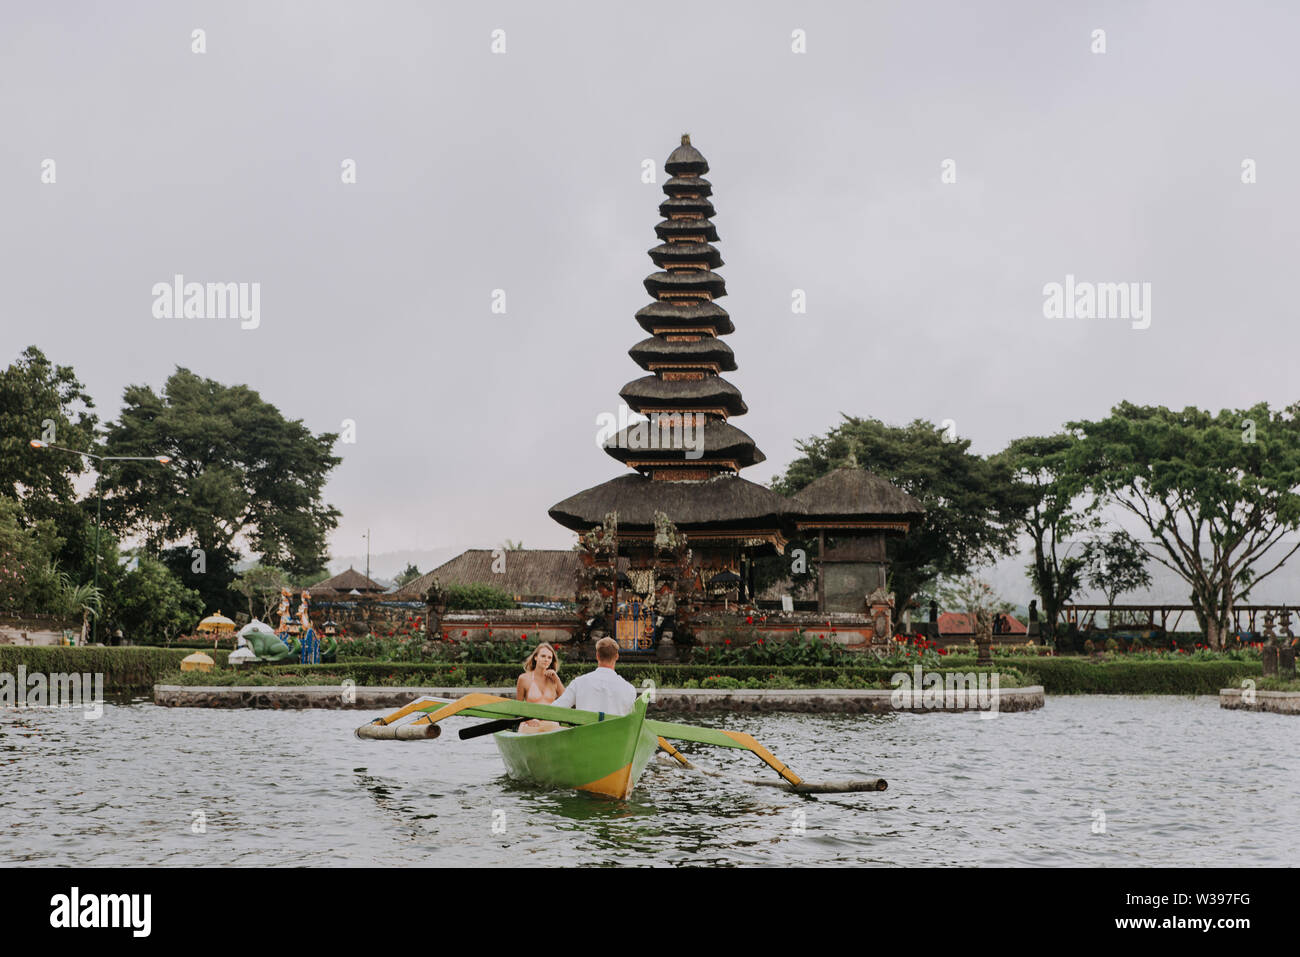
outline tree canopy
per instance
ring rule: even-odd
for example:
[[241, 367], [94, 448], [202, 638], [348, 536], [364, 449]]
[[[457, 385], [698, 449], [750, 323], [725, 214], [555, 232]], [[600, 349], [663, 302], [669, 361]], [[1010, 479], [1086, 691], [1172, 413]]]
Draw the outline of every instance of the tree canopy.
[[1282, 535], [1300, 525], [1300, 405], [1276, 413], [1262, 403], [1245, 410], [1205, 411], [1191, 407], [1179, 411], [1122, 402], [1105, 420], [1070, 423], [1080, 439], [1073, 458], [1077, 468], [1099, 495], [1130, 513], [1150, 532], [1154, 542], [1142, 545], [1151, 558], [1183, 577], [1191, 589], [1192, 602], [1211, 646], [1220, 646], [1230, 625], [1232, 606], [1262, 580], [1276, 571], [1300, 546], [1282, 544]]
[[0, 372], [0, 494], [12, 498], [29, 498], [35, 506], [45, 501], [68, 503], [75, 499], [72, 477], [86, 470], [84, 457], [57, 450], [36, 450], [29, 445], [32, 438], [79, 451], [93, 451], [97, 417], [92, 411], [94, 403], [70, 367], [53, 365], [36, 346], [29, 346], [15, 362]]
[[264, 563], [282, 568], [291, 574], [305, 574], [319, 569], [326, 561], [326, 536], [337, 524], [339, 511], [322, 502], [322, 490], [330, 472], [341, 460], [331, 452], [336, 434], [313, 435], [300, 420], [286, 420], [278, 410], [245, 385], [226, 386], [179, 367], [165, 384], [161, 395], [144, 385], [128, 386], [119, 418], [109, 426], [105, 446], [109, 455], [169, 455], [172, 461], [167, 469], [148, 463], [118, 463], [100, 478], [105, 488], [105, 517], [118, 529], [143, 534], [153, 549], [180, 542], [214, 555], [236, 550], [241, 539]]
[[1061, 610], [1079, 586], [1084, 564], [1082, 554], [1070, 555], [1069, 539], [1096, 525], [1096, 501], [1083, 478], [1074, 468], [1070, 456], [1078, 440], [1074, 435], [1063, 433], [1050, 436], [1033, 436], [1014, 440], [996, 459], [1009, 468], [1024, 495], [1018, 526], [1029, 538], [1033, 547], [1033, 558], [1027, 568], [1028, 575], [1042, 601], [1048, 636], [1053, 635]]

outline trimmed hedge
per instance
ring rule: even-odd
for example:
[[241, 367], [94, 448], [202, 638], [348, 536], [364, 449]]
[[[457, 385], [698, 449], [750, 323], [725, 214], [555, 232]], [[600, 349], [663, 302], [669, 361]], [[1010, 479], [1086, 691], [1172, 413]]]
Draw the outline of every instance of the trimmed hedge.
[[1150, 694], [1217, 695], [1220, 689], [1239, 686], [1243, 677], [1260, 677], [1263, 668], [1259, 662], [1239, 661], [1099, 661], [1062, 657], [1032, 659], [1018, 664], [1032, 683], [1041, 684], [1047, 694]]
[[[276, 678], [318, 678], [320, 684], [331, 684], [350, 679], [361, 685], [452, 686], [471, 683], [492, 686], [513, 687], [520, 673], [518, 665], [375, 663], [347, 661], [334, 664], [258, 667], [212, 675], [191, 673], [184, 678], [186, 684], [238, 684], [243, 680], [273, 684]], [[664, 688], [680, 687], [689, 680], [699, 681], [718, 675], [742, 681], [752, 678], [761, 680], [776, 675], [808, 688], [832, 686], [841, 675], [889, 689], [892, 676], [902, 671], [911, 674], [911, 670], [890, 667], [848, 668], [805, 666], [719, 666], [656, 664], [628, 664], [619, 666], [618, 673], [636, 686], [647, 678]], [[926, 673], [999, 671], [1007, 684], [1023, 683], [1023, 676], [1014, 668], [973, 668], [926, 669]], [[589, 668], [567, 669], [563, 677], [571, 679]], [[163, 683], [179, 678], [173, 673]]]
[[[21, 664], [29, 674], [81, 673], [104, 674], [104, 691], [115, 692], [149, 689], [165, 673], [178, 671], [181, 660], [193, 650], [137, 647], [106, 647], [20, 646], [0, 645], [0, 672], [16, 675]], [[213, 652], [210, 648], [206, 650], [218, 667], [225, 667], [230, 652], [222, 650]]]
[[[1016, 662], [1013, 668], [1000, 662], [992, 668], [976, 668], [959, 660], [925, 672], [1000, 672], [1006, 686], [1041, 684], [1047, 694], [1150, 694], [1213, 695], [1223, 688], [1239, 686], [1242, 678], [1262, 676], [1259, 662], [1231, 661], [1099, 661], [1075, 658], [1039, 658]], [[475, 684], [512, 687], [519, 674], [518, 666], [506, 664], [390, 663], [346, 661], [335, 664], [260, 666], [238, 672], [188, 673], [183, 679], [173, 672], [163, 683], [181, 680], [188, 684], [274, 684], [278, 680], [332, 684], [349, 678], [360, 685], [454, 686]], [[859, 686], [891, 687], [890, 678], [901, 670], [910, 673], [912, 669], [891, 667], [733, 666], [632, 663], [619, 666], [618, 673], [637, 686], [648, 677], [662, 687], [679, 687], [691, 680], [700, 681], [715, 676], [763, 680], [775, 674], [805, 688], [831, 687], [847, 679]], [[567, 668], [563, 677], [572, 678], [588, 668]]]

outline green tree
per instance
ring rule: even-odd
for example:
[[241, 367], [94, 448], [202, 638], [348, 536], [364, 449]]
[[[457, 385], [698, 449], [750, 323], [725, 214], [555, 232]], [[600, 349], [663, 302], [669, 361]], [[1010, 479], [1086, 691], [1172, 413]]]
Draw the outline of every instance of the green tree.
[[997, 459], [1009, 468], [1025, 494], [1024, 509], [1018, 520], [1019, 527], [1029, 538], [1033, 547], [1033, 559], [1027, 567], [1027, 574], [1042, 602], [1048, 636], [1054, 636], [1061, 610], [1079, 587], [1084, 566], [1083, 555], [1069, 555], [1068, 539], [1096, 526], [1096, 496], [1090, 493], [1085, 480], [1073, 468], [1069, 455], [1078, 441], [1074, 435], [1066, 433], [1043, 437], [1026, 437], [1013, 441]]
[[26, 526], [22, 506], [14, 500], [0, 496], [0, 611], [13, 615], [37, 613], [61, 614], [59, 609], [61, 590], [55, 559], [61, 544], [53, 522], [45, 519]]
[[1114, 605], [1118, 595], [1150, 586], [1153, 581], [1147, 568], [1148, 556], [1142, 545], [1123, 529], [1118, 529], [1105, 538], [1093, 539], [1085, 545], [1082, 556], [1089, 586], [1103, 593], [1108, 605]]
[[[1004, 462], [986, 459], [969, 451], [969, 439], [950, 439], [943, 428], [919, 419], [904, 427], [888, 426], [878, 420], [844, 416], [844, 421], [824, 435], [797, 444], [801, 454], [772, 485], [779, 493], [791, 495], [833, 469], [846, 466], [865, 467], [920, 500], [927, 513], [906, 535], [887, 538], [891, 586], [896, 595], [895, 616], [897, 621], [911, 599], [941, 575], [958, 576], [1013, 550], [1018, 520], [1024, 509], [1025, 495]], [[801, 546], [811, 550], [810, 541]]]
[[68, 503], [75, 500], [72, 478], [86, 469], [83, 457], [60, 451], [33, 449], [29, 443], [33, 438], [73, 449], [91, 452], [95, 440], [94, 429], [97, 422], [92, 400], [70, 367], [53, 365], [37, 347], [29, 346], [11, 366], [0, 372], [0, 495], [12, 498], [30, 498], [37, 509], [34, 515], [41, 517], [39, 506], [44, 501]]
[[1069, 424], [1081, 439], [1074, 456], [1078, 468], [1097, 492], [1132, 515], [1148, 530], [1153, 541], [1141, 545], [1150, 557], [1179, 575], [1190, 586], [1192, 602], [1211, 647], [1221, 647], [1231, 624], [1232, 606], [1261, 581], [1278, 570], [1300, 545], [1282, 545], [1282, 536], [1300, 526], [1300, 404], [1276, 413], [1262, 403], [1246, 410], [1223, 410], [1216, 414], [1191, 407], [1179, 411], [1124, 402], [1114, 408], [1108, 418]]
[[292, 575], [314, 572], [326, 563], [326, 535], [337, 525], [338, 511], [322, 502], [322, 490], [331, 470], [342, 461], [331, 452], [336, 434], [313, 435], [300, 420], [289, 420], [247, 386], [226, 386], [180, 367], [167, 381], [160, 396], [147, 386], [128, 386], [119, 418], [109, 426], [105, 446], [109, 455], [170, 455], [170, 468], [127, 462], [101, 478], [106, 487], [105, 516], [119, 529], [142, 534], [152, 550], [171, 543], [204, 550], [210, 574], [215, 563], [229, 573], [225, 587], [235, 578], [232, 565], [221, 560], [245, 542], [264, 564], [280, 567]]
[[486, 585], [475, 583], [462, 585], [452, 585], [447, 587], [448, 597], [447, 607], [449, 611], [487, 609], [507, 609], [516, 607], [516, 603], [510, 594], [500, 589]]
[[267, 621], [272, 610], [278, 606], [282, 587], [294, 587], [284, 570], [271, 566], [255, 565], [245, 571], [234, 580], [232, 587], [246, 598], [250, 617]]
[[408, 563], [407, 567], [399, 574], [395, 580], [396, 584], [399, 588], [420, 577], [421, 574], [417, 567], [414, 563]]
[[105, 617], [114, 626], [122, 629], [126, 638], [134, 642], [145, 643], [169, 642], [180, 634], [192, 632], [205, 611], [203, 600], [197, 592], [184, 586], [162, 562], [146, 554], [136, 553], [132, 569], [114, 579], [107, 595]]

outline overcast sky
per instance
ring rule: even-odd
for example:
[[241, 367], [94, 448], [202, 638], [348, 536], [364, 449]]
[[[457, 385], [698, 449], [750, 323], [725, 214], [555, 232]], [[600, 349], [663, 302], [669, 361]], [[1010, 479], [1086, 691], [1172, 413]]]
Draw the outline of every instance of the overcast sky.
[[[621, 467], [595, 447], [596, 415], [617, 409], [620, 386], [643, 373], [625, 353], [637, 339], [666, 157], [686, 131], [709, 161], [739, 371], [729, 374], [751, 409], [738, 421], [769, 458], [743, 474], [765, 484], [796, 455], [795, 440], [827, 431], [843, 412], [896, 422], [949, 419], [984, 454], [1076, 418], [1101, 416], [1118, 401], [1218, 408], [1296, 401], [1297, 199], [1300, 6], [1266, 3], [416, 3], [7, 3], [0, 7], [0, 271], [4, 292], [0, 362], [33, 343], [77, 372], [110, 419], [127, 384], [161, 385], [177, 365], [227, 383], [244, 383], [318, 433], [357, 422], [326, 496], [344, 514], [332, 550], [355, 555], [369, 526], [377, 552], [493, 546], [508, 537], [536, 547], [568, 547], [573, 537], [545, 514], [559, 499], [620, 474]], [[260, 326], [246, 330], [232, 319], [155, 319], [151, 287], [180, 273], [189, 281], [261, 283]], [[1150, 328], [1122, 319], [1045, 319], [1043, 286], [1076, 281], [1151, 283]], [[793, 289], [806, 290], [807, 314], [791, 313]], [[356, 161], [357, 183], [340, 182], [343, 160]], [[506, 291], [506, 314], [491, 312], [493, 289]], [[644, 159], [659, 169], [655, 185], [641, 182]], [[40, 182], [45, 159], [55, 160], [56, 183]], [[1241, 182], [1245, 159], [1255, 160], [1257, 183]], [[206, 53], [192, 53], [193, 30], [205, 30]], [[955, 161], [956, 183], [940, 181], [946, 159]], [[793, 31], [805, 31], [806, 53], [792, 52]]]

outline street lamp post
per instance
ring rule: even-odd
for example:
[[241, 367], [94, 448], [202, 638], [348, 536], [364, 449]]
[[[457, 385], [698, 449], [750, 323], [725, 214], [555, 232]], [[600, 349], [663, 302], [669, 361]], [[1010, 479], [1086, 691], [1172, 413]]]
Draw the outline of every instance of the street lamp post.
[[[35, 449], [52, 449], [80, 455], [98, 462], [115, 461], [154, 461], [166, 465], [172, 460], [166, 455], [146, 456], [102, 456], [91, 453], [53, 445], [33, 438], [29, 444]], [[97, 481], [98, 490], [95, 547], [94, 576], [93, 588], [98, 595], [98, 579], [100, 555], [100, 543], [102, 508], [102, 482]], [[97, 612], [93, 619], [92, 628], [92, 643], [96, 642], [99, 616]], [[103, 474], [97, 469], [100, 479]]]

